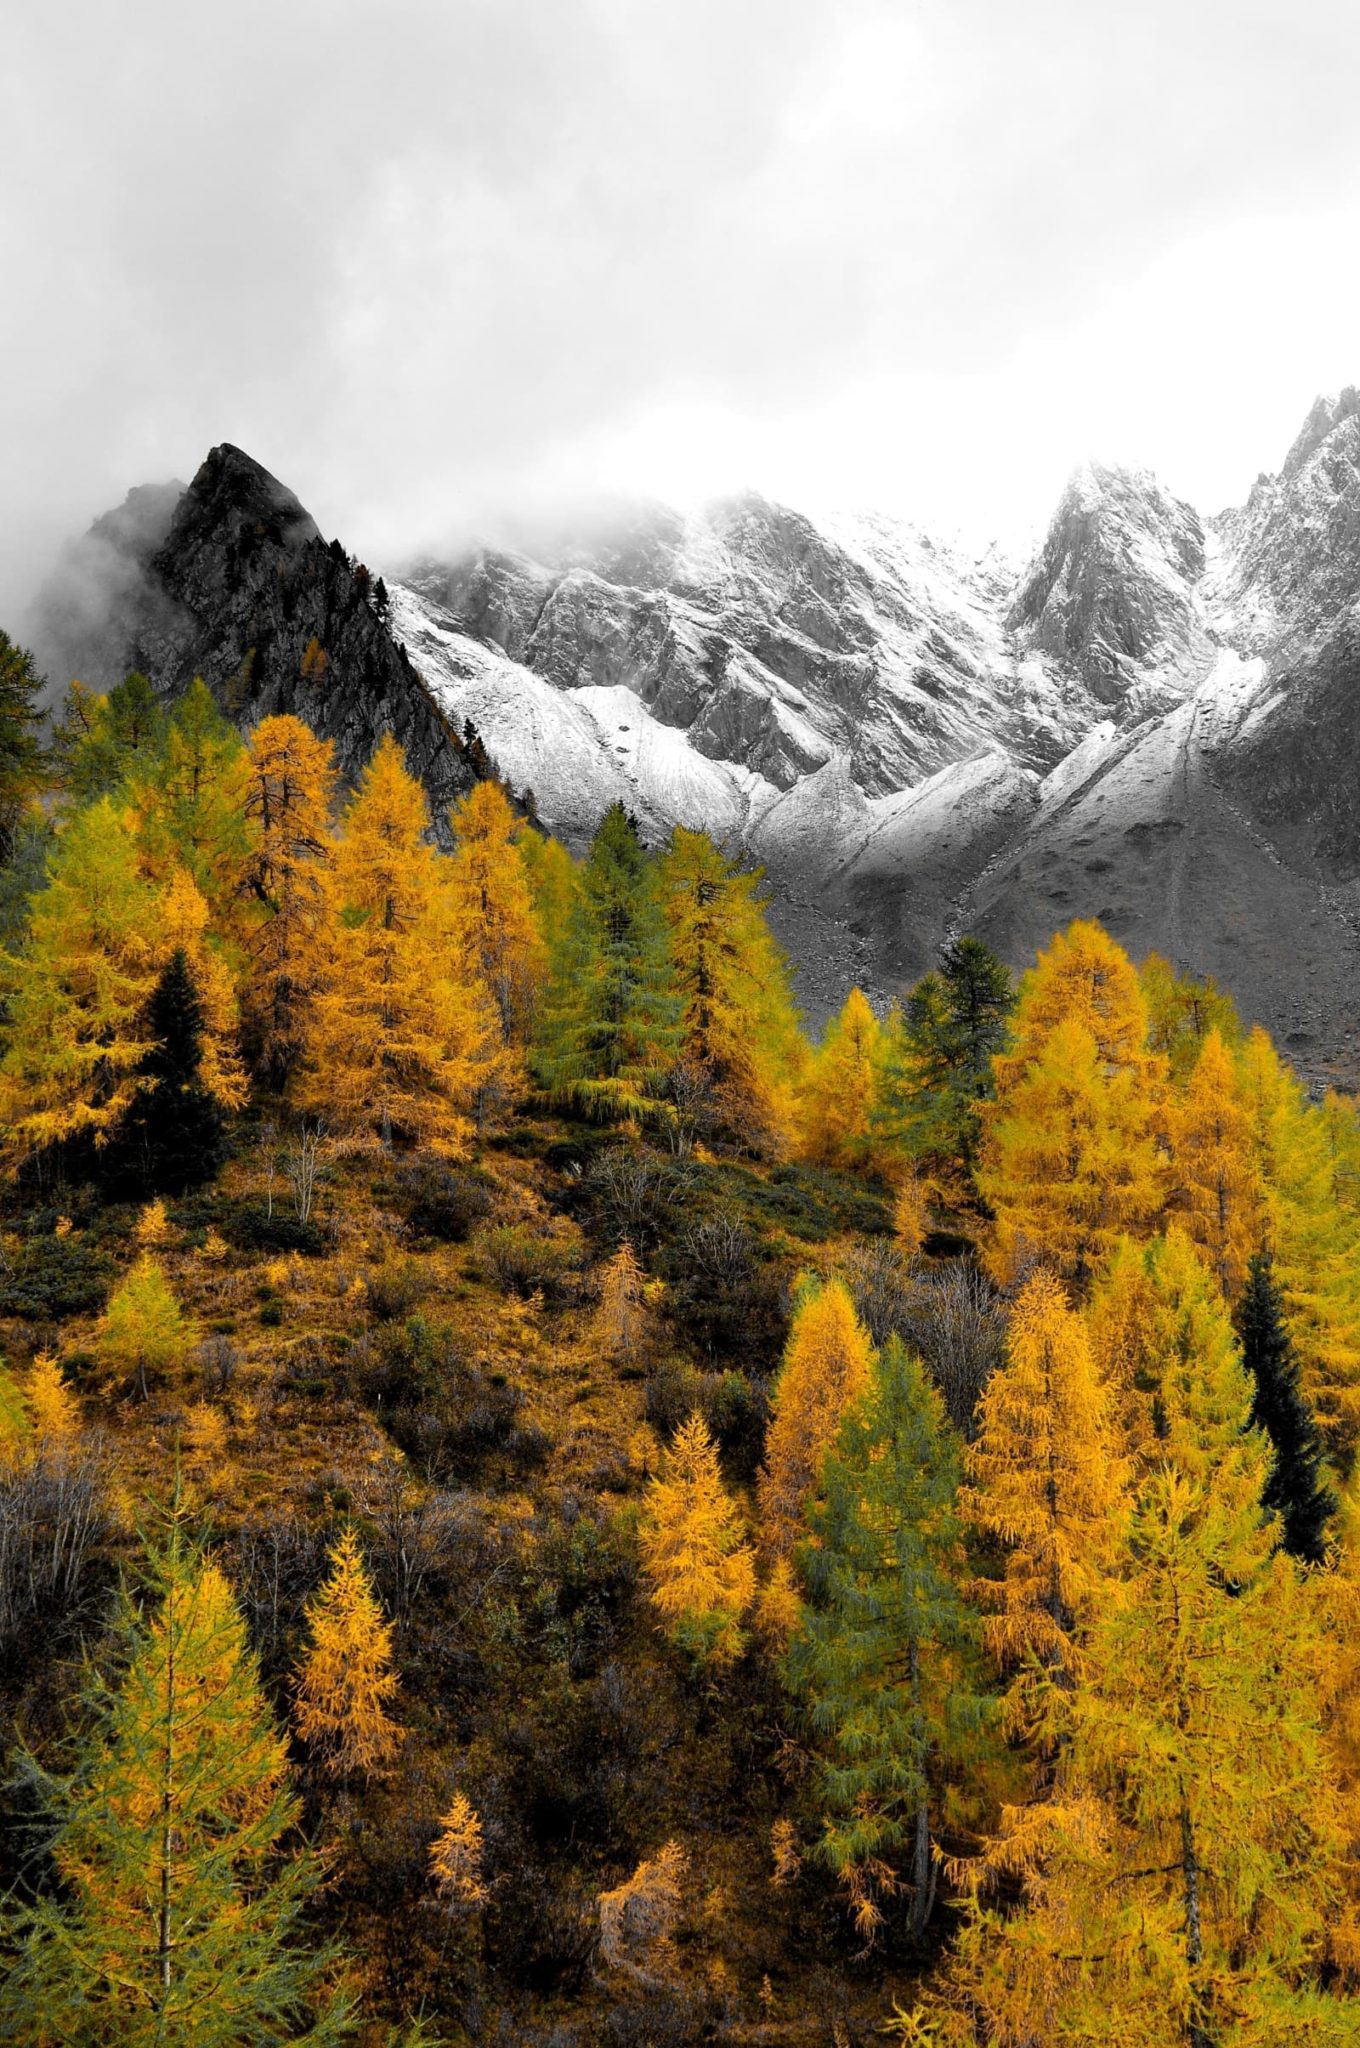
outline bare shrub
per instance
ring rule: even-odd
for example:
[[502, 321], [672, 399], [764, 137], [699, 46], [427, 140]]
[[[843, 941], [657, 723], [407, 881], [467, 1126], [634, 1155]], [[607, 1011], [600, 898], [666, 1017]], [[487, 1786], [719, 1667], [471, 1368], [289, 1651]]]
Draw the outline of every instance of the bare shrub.
[[937, 1266], [905, 1258], [891, 1242], [872, 1241], [852, 1247], [839, 1264], [855, 1299], [857, 1309], [877, 1346], [894, 1334], [923, 1359], [939, 1387], [952, 1422], [966, 1436], [971, 1437], [976, 1406], [991, 1374], [1003, 1359], [1006, 1321], [1003, 1303], [980, 1267], [972, 1259], [956, 1258]]
[[79, 1611], [89, 1592], [93, 1554], [109, 1535], [109, 1521], [97, 1450], [87, 1443], [78, 1448], [47, 1450], [0, 1476], [0, 1641], [11, 1642], [20, 1635], [50, 1634], [67, 1624]]

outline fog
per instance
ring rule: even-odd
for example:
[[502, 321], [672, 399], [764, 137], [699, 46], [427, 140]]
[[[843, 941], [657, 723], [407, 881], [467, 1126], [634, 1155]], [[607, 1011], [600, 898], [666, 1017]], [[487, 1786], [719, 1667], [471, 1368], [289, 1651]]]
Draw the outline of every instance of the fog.
[[1316, 391], [1360, 378], [1360, 285], [1352, 259], [1360, 196], [1353, 108], [1360, 16], [1346, 5], [1164, 0], [1117, 10], [1074, 0], [686, 0], [392, 0], [380, 9], [339, 0], [238, 0], [229, 8], [74, 0], [63, 9], [11, 9], [6, 24], [7, 130], [0, 241], [6, 297], [0, 389], [0, 622], [16, 616], [57, 544], [139, 482], [189, 476], [211, 443], [236, 440], [291, 485], [324, 527], [380, 564], [518, 519], [630, 492], [683, 501], [748, 484], [806, 508], [863, 503], [1019, 546], [1083, 453], [1143, 463], [1206, 510], [1243, 497], [1257, 469], [1277, 465]]

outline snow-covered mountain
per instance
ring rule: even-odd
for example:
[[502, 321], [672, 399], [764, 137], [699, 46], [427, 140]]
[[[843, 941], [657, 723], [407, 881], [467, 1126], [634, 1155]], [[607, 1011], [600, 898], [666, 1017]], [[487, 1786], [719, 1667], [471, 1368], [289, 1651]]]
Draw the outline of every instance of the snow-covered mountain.
[[[605, 533], [530, 554], [483, 548], [387, 576], [392, 606], [384, 623], [292, 495], [235, 449], [216, 449], [185, 493], [146, 498], [95, 527], [99, 548], [124, 552], [103, 654], [111, 670], [133, 655], [171, 692], [197, 667], [223, 690], [250, 656], [244, 718], [282, 704], [330, 730], [351, 774], [384, 721], [405, 734], [438, 802], [467, 772], [455, 739], [469, 719], [513, 787], [532, 790], [544, 824], [579, 846], [615, 797], [659, 840], [674, 823], [699, 824], [769, 869], [779, 924], [815, 1018], [857, 981], [886, 996], [923, 971], [948, 931], [974, 928], [1019, 964], [1069, 916], [1099, 914], [1131, 948], [1216, 973], [1312, 1072], [1359, 1080], [1354, 1017], [1360, 992], [1360, 393], [1316, 402], [1277, 475], [1259, 477], [1245, 505], [1205, 519], [1145, 473], [1086, 464], [1071, 480], [1031, 563], [970, 559], [905, 523], [870, 516], [814, 523], [751, 495], [688, 517], [647, 506]], [[328, 685], [314, 703], [299, 696], [298, 648], [314, 634], [331, 655]], [[57, 628], [72, 605], [55, 585], [47, 612]], [[74, 623], [90, 645], [88, 606]]]

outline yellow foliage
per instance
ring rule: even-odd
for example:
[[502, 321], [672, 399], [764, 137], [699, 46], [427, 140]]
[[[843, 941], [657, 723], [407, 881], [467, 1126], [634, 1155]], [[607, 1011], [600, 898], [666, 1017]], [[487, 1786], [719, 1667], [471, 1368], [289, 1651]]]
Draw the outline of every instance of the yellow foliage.
[[226, 1418], [220, 1410], [201, 1399], [190, 1406], [185, 1420], [184, 1441], [190, 1464], [210, 1471], [220, 1466], [226, 1454], [228, 1433]]
[[870, 1388], [873, 1348], [844, 1283], [838, 1277], [815, 1289], [807, 1284], [795, 1315], [772, 1399], [772, 1415], [766, 1439], [765, 1464], [758, 1483], [764, 1542], [773, 1555], [787, 1555], [802, 1533], [802, 1511], [809, 1493], [818, 1481], [822, 1460], [834, 1439], [845, 1411]]
[[158, 1262], [144, 1251], [112, 1295], [96, 1329], [96, 1343], [100, 1352], [115, 1368], [135, 1372], [140, 1393], [146, 1399], [151, 1378], [163, 1376], [186, 1357], [193, 1341], [193, 1328], [182, 1313]]
[[[1117, 1536], [1123, 1471], [1113, 1440], [1107, 1398], [1093, 1364], [1082, 1319], [1071, 1309], [1060, 1281], [1045, 1271], [1029, 1280], [1011, 1314], [1006, 1364], [994, 1373], [981, 1397], [978, 1436], [966, 1454], [968, 1485], [960, 1495], [960, 1508], [973, 1525], [1009, 1548], [1003, 1579], [979, 1586], [991, 1611], [984, 1622], [984, 1639], [1002, 1666], [1015, 1666], [1030, 1653], [1052, 1666], [1070, 1662], [1075, 1635], [1089, 1619], [1102, 1595]], [[1011, 1705], [1021, 1707], [1024, 1689]]]
[[1243, 1287], [1251, 1254], [1260, 1246], [1264, 1222], [1263, 1191], [1253, 1145], [1252, 1126], [1235, 1065], [1216, 1027], [1203, 1036], [1200, 1053], [1181, 1097], [1170, 1106], [1169, 1127], [1175, 1176], [1185, 1207], [1186, 1229], [1201, 1249], [1227, 1300], [1235, 1300]]
[[751, 1548], [743, 1542], [739, 1511], [723, 1486], [716, 1449], [701, 1417], [695, 1413], [677, 1431], [662, 1471], [648, 1485], [641, 1534], [643, 1564], [652, 1600], [673, 1639], [700, 1661], [730, 1663], [744, 1645], [740, 1625], [756, 1590]]
[[863, 993], [857, 987], [851, 991], [838, 1017], [829, 1025], [822, 1044], [810, 1063], [801, 1101], [802, 1151], [815, 1164], [854, 1169], [872, 1165], [875, 1151], [874, 1114], [880, 1087], [884, 1048], [883, 1029]]
[[350, 1526], [331, 1549], [329, 1575], [304, 1609], [308, 1644], [295, 1684], [295, 1721], [299, 1735], [316, 1752], [324, 1770], [333, 1776], [372, 1775], [392, 1762], [404, 1735], [385, 1710], [399, 1687], [392, 1663], [392, 1636], [368, 1579], [354, 1530]]
[[547, 949], [535, 917], [529, 879], [518, 842], [522, 827], [499, 783], [483, 779], [455, 807], [451, 817], [457, 847], [446, 877], [452, 936], [467, 980], [490, 991], [505, 1043], [522, 1046], [527, 1040], [538, 997], [548, 969]]
[[771, 1655], [781, 1655], [788, 1647], [802, 1619], [802, 1605], [790, 1558], [784, 1554], [774, 1558], [767, 1577], [757, 1595], [753, 1618], [756, 1633]]
[[652, 1859], [641, 1862], [631, 1878], [599, 1896], [600, 1948], [607, 1966], [650, 1988], [661, 1988], [675, 1975], [678, 1961], [674, 1940], [689, 1863], [688, 1854], [679, 1843], [671, 1839]]
[[34, 1358], [25, 1389], [27, 1405], [35, 1437], [40, 1445], [59, 1447], [70, 1443], [80, 1433], [81, 1423], [79, 1401], [64, 1380], [56, 1356], [43, 1351]]
[[397, 1136], [450, 1155], [463, 1151], [471, 1130], [467, 1109], [496, 1058], [489, 1006], [480, 985], [457, 974], [443, 943], [440, 915], [441, 859], [428, 843], [429, 814], [421, 788], [407, 772], [397, 743], [388, 735], [380, 742], [348, 810], [327, 881], [329, 954], [318, 968], [303, 1090], [304, 1099], [339, 1135], [390, 1145]]
[[212, 1264], [220, 1264], [227, 1260], [230, 1255], [230, 1247], [215, 1226], [211, 1226], [206, 1234], [199, 1256]]
[[144, 1207], [139, 1214], [133, 1234], [137, 1243], [148, 1249], [163, 1243], [169, 1235], [170, 1229], [165, 1204], [162, 1199], [157, 1198]]
[[644, 1289], [645, 1275], [630, 1242], [625, 1239], [606, 1267], [602, 1278], [600, 1302], [595, 1322], [595, 1336], [606, 1356], [613, 1360], [628, 1361], [636, 1356], [645, 1330]]
[[449, 1911], [458, 1914], [476, 1912], [488, 1901], [489, 1893], [485, 1880], [483, 1831], [480, 1819], [464, 1794], [460, 1791], [455, 1794], [451, 1807], [440, 1821], [440, 1833], [430, 1848], [430, 1872], [436, 1894]]
[[907, 1258], [913, 1258], [920, 1252], [930, 1228], [930, 1183], [913, 1172], [904, 1179], [898, 1189], [894, 1203], [893, 1236], [899, 1251]]

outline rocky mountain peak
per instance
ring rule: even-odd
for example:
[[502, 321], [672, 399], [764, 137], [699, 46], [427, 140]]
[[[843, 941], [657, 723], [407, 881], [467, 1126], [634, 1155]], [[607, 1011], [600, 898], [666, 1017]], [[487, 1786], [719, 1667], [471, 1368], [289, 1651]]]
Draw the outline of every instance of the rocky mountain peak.
[[1287, 479], [1297, 476], [1318, 449], [1342, 423], [1360, 417], [1360, 391], [1354, 386], [1347, 386], [1335, 395], [1318, 395], [1282, 465], [1281, 476]]
[[1031, 644], [1073, 668], [1100, 705], [1117, 707], [1135, 685], [1165, 671], [1173, 682], [1182, 674], [1181, 654], [1195, 627], [1194, 589], [1205, 569], [1204, 529], [1195, 510], [1165, 490], [1151, 473], [1085, 462], [1068, 482], [1038, 553], [1024, 576], [1007, 614], [1006, 624]]

